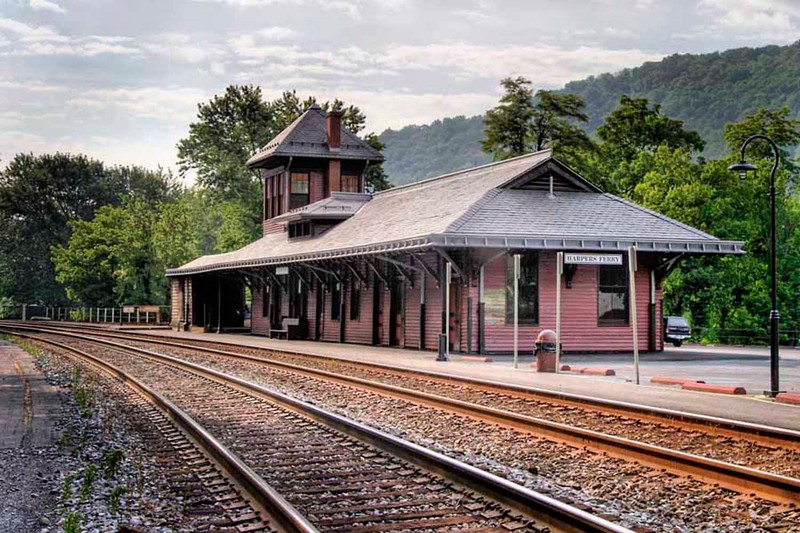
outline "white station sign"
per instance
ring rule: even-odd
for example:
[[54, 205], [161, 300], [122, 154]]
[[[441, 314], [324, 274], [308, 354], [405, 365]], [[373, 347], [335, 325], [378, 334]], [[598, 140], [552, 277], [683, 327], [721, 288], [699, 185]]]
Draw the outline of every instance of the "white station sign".
[[289, 274], [289, 270], [288, 266], [278, 266], [280, 267], [276, 267], [276, 272], [275, 270], [276, 275], [287, 275]]
[[601, 254], [579, 253], [564, 253], [564, 264], [587, 265], [623, 265], [623, 254]]

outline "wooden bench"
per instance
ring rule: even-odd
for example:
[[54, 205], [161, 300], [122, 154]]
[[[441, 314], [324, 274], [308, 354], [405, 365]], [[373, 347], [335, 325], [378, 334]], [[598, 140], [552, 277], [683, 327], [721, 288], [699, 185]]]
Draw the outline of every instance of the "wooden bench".
[[280, 338], [285, 337], [288, 341], [289, 337], [289, 328], [298, 326], [300, 322], [299, 318], [284, 317], [281, 322], [281, 329], [270, 329], [270, 338]]

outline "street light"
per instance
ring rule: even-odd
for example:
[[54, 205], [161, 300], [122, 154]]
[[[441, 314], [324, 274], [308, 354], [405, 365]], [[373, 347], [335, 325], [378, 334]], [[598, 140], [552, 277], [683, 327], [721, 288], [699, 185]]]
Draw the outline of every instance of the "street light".
[[780, 160], [778, 146], [767, 136], [760, 134], [750, 136], [745, 140], [741, 148], [740, 162], [730, 166], [729, 170], [738, 171], [741, 179], [746, 179], [748, 171], [756, 171], [757, 167], [745, 160], [745, 150], [752, 141], [759, 139], [767, 141], [773, 150], [774, 160], [770, 175], [770, 186], [769, 190], [770, 206], [770, 252], [771, 308], [769, 316], [770, 328], [770, 363], [771, 391], [765, 391], [766, 395], [774, 398], [779, 392], [779, 313], [777, 309], [777, 280], [776, 257], [776, 199], [775, 176]]

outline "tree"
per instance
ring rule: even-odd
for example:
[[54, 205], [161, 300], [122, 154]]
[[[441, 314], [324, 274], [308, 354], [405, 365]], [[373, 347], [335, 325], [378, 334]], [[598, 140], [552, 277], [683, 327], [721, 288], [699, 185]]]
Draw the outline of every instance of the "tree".
[[152, 239], [154, 211], [138, 200], [131, 199], [123, 206], [102, 206], [92, 221], [76, 220], [71, 222], [72, 235], [67, 245], [53, 246], [52, 257], [57, 274], [57, 280], [64, 285], [70, 299], [86, 306], [115, 306], [131, 303], [163, 304], [165, 300], [165, 281], [156, 261]]
[[672, 149], [685, 149], [702, 151], [705, 143], [697, 132], [684, 130], [682, 121], [670, 118], [662, 113], [660, 105], [655, 104], [651, 107], [645, 98], [633, 98], [623, 95], [618, 106], [597, 129], [597, 134], [603, 145], [603, 154], [613, 157], [615, 161], [630, 161], [639, 153], [645, 151], [652, 152], [662, 145]]
[[568, 161], [579, 150], [591, 149], [592, 144], [589, 136], [574, 123], [579, 122], [587, 122], [587, 117], [582, 111], [584, 103], [577, 95], [564, 94], [543, 90], [538, 91], [534, 100], [530, 81], [522, 77], [502, 79], [501, 84], [506, 90], [498, 106], [488, 111], [484, 120], [484, 139], [482, 143], [483, 149], [492, 154], [495, 160], [502, 160], [551, 147], [558, 156]]
[[[181, 176], [193, 171], [197, 172], [197, 184], [212, 194], [212, 198], [205, 199], [215, 205], [224, 207], [223, 211], [228, 214], [227, 223], [244, 225], [235, 229], [229, 224], [227, 236], [215, 241], [216, 244], [240, 242], [245, 235], [248, 243], [261, 235], [261, 212], [262, 192], [259, 172], [247, 169], [246, 164], [248, 159], [317, 101], [312, 95], [301, 101], [295, 91], [285, 91], [279, 99], [265, 102], [260, 87], [232, 85], [228, 87], [223, 95], [217, 95], [208, 102], [199, 104], [197, 121], [190, 125], [188, 136], [177, 143]], [[364, 114], [356, 107], [337, 100], [319, 105], [324, 110], [341, 110], [344, 127], [355, 133], [362, 131], [366, 120]], [[218, 251], [226, 252], [232, 249], [224, 247]], [[231, 232], [237, 233], [242, 231], [234, 238]]]
[[[367, 190], [372, 192], [389, 189], [392, 185], [385, 171], [382, 162], [381, 164], [371, 165], [366, 169], [364, 177]], [[381, 152], [386, 148], [375, 133], [370, 133], [364, 137], [364, 141], [373, 148]]]
[[533, 91], [530, 81], [521, 76], [516, 78], [506, 78], [502, 80], [501, 84], [505, 91], [498, 106], [488, 111], [484, 119], [484, 139], [481, 143], [484, 151], [491, 153], [495, 160], [501, 160], [522, 155], [531, 151], [530, 136], [531, 123], [534, 116]]
[[663, 114], [659, 105], [650, 106], [646, 99], [622, 96], [619, 105], [596, 130], [600, 141], [596, 150], [583, 164], [584, 173], [608, 192], [630, 197], [648, 170], [655, 152], [662, 147], [671, 152], [677, 150], [686, 151], [690, 153], [702, 150], [704, 143], [697, 132], [684, 130], [682, 121], [673, 119]]
[[572, 94], [561, 94], [553, 91], [541, 90], [536, 93], [537, 102], [535, 106], [531, 131], [532, 140], [536, 151], [551, 147], [556, 153], [576, 149], [592, 149], [592, 141], [584, 131], [573, 122], [586, 123], [588, 119], [587, 115], [582, 111], [585, 106], [584, 102], [579, 96]]
[[198, 104], [198, 120], [189, 126], [189, 135], [177, 143], [180, 174], [184, 176], [190, 171], [196, 171], [198, 185], [214, 190], [227, 199], [239, 199], [255, 206], [254, 199], [260, 201], [259, 173], [246, 169], [245, 162], [278, 133], [279, 122], [272, 105], [264, 101], [260, 87], [232, 85], [228, 87], [223, 95], [216, 95], [208, 102]]
[[155, 203], [164, 199], [174, 185], [173, 177], [160, 171], [154, 172], [136, 167], [117, 167], [107, 168], [100, 162], [81, 155], [57, 153], [38, 156], [31, 154], [17, 154], [0, 174], [0, 226], [4, 229], [0, 233], [0, 293], [22, 302], [64, 303], [66, 294], [56, 281], [50, 254], [51, 247], [66, 244], [71, 234], [70, 221], [91, 219], [102, 205], [119, 205], [122, 197], [131, 194], [145, 202]]
[[[724, 132], [724, 139], [729, 149], [736, 154], [740, 153], [741, 146], [750, 135], [759, 134], [768, 136], [778, 145], [781, 152], [781, 160], [784, 165], [793, 165], [791, 156], [786, 147], [792, 147], [800, 144], [800, 119], [793, 119], [789, 117], [791, 112], [788, 106], [775, 110], [761, 108], [755, 114], [749, 115], [739, 122], [726, 124]], [[772, 158], [772, 149], [767, 143], [757, 142], [748, 147], [748, 153], [760, 158]]]

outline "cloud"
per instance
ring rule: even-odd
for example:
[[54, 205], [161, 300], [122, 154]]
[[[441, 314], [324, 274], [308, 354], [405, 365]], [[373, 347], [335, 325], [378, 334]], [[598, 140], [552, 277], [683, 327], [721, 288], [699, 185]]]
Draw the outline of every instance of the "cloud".
[[95, 112], [99, 117], [107, 113], [122, 113], [133, 118], [187, 124], [193, 120], [196, 115], [198, 103], [209, 99], [210, 95], [207, 91], [193, 88], [179, 87], [144, 87], [142, 88], [124, 88], [94, 89], [80, 92], [80, 94], [66, 100], [65, 104], [69, 107], [81, 109], [88, 112]]
[[702, 26], [694, 26], [689, 32], [673, 34], [675, 37], [687, 39], [708, 38], [718, 40], [724, 38], [734, 38], [741, 41], [795, 42], [800, 34], [800, 4], [794, 0], [700, 0], [697, 5], [697, 12], [704, 22]]
[[55, 3], [47, 0], [30, 0], [29, 3], [30, 7], [35, 10], [40, 10], [51, 11], [57, 13], [66, 13], [66, 9]]
[[409, 0], [382, 0], [378, 2], [371, 0], [193, 0], [197, 2], [222, 4], [238, 8], [261, 8], [279, 6], [311, 6], [312, 8], [338, 12], [355, 20], [362, 20], [364, 10], [371, 12], [377, 10], [390, 12], [399, 10], [405, 7]]
[[60, 55], [84, 56], [89, 57], [104, 54], [130, 55], [138, 53], [138, 49], [127, 44], [131, 39], [126, 37], [114, 36], [96, 36], [74, 37], [63, 35], [48, 26], [33, 26], [8, 18], [0, 18], [0, 33], [8, 37], [1, 45], [5, 47], [11, 47], [8, 55], [37, 55], [41, 56]]
[[654, 54], [635, 49], [621, 50], [611, 50], [593, 46], [582, 46], [572, 49], [561, 48], [549, 45], [530, 46], [516, 45], [501, 47], [456, 43], [440, 43], [427, 45], [401, 45], [387, 47], [376, 59], [383, 67], [391, 67], [397, 70], [446, 70], [461, 79], [470, 78], [485, 78], [498, 80], [509, 75], [523, 75], [530, 78], [537, 84], [548, 86], [558, 86], [574, 79], [609, 71], [613, 72], [648, 61], [661, 60], [664, 54]]

